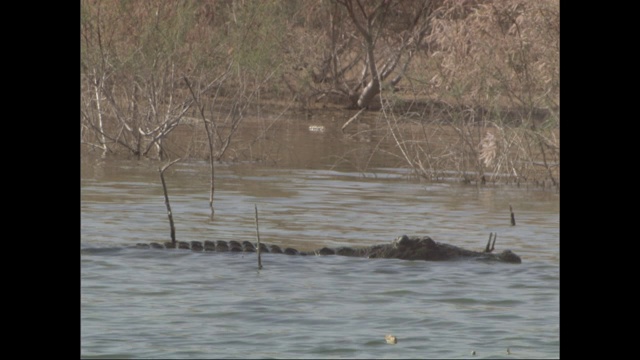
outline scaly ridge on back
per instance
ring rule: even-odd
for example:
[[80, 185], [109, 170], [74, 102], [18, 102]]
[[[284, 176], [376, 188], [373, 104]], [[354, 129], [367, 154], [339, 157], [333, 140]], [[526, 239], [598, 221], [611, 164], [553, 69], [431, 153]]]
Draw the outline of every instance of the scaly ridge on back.
[[[505, 250], [498, 254], [492, 253], [495, 246], [496, 238], [489, 237], [489, 241], [483, 252], [464, 249], [453, 245], [437, 242], [427, 236], [422, 237], [402, 235], [390, 243], [357, 248], [346, 247], [332, 248], [324, 247], [313, 251], [302, 252], [290, 247], [283, 249], [277, 245], [260, 244], [261, 253], [282, 253], [290, 255], [334, 255], [373, 258], [392, 258], [410, 260], [443, 261], [461, 259], [470, 259], [492, 261], [498, 261], [510, 263], [521, 263], [521, 258], [510, 250]], [[256, 245], [248, 241], [241, 242], [234, 240], [228, 242], [220, 240], [216, 241], [206, 240], [204, 244], [199, 241], [188, 242], [184, 241], [159, 243], [153, 242], [149, 244], [140, 243], [135, 246], [139, 248], [170, 249], [189, 249], [196, 252], [256, 252]]]

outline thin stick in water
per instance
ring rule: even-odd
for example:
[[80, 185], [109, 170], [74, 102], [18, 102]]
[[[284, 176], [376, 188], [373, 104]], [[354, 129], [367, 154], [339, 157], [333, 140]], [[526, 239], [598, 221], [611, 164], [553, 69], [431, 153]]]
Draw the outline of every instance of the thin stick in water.
[[212, 221], [215, 213], [213, 204], [214, 200], [215, 183], [214, 182], [215, 173], [214, 162], [214, 139], [212, 135], [206, 118], [204, 114], [204, 107], [200, 105], [198, 99], [195, 94], [186, 76], [183, 76], [183, 78], [190, 91], [192, 96], [198, 107], [201, 117], [203, 121], [208, 140], [209, 150], [209, 155], [211, 175], [210, 186], [210, 195], [209, 200], [210, 214], [210, 218]]
[[515, 216], [511, 205], [509, 205], [510, 209], [511, 222], [511, 226], [515, 226], [516, 224], [515, 220]]
[[165, 204], [167, 208], [168, 216], [170, 224], [170, 234], [172, 242], [174, 245], [176, 241], [175, 236], [175, 229], [169, 199], [166, 185], [163, 174], [166, 169], [181, 159], [179, 158], [175, 160], [158, 169], [160, 175], [164, 193], [165, 200]]
[[261, 259], [260, 238], [259, 234], [258, 217], [258, 213], [257, 204], [254, 204], [255, 210], [255, 221], [256, 227], [257, 247], [258, 265], [258, 269], [262, 269]]

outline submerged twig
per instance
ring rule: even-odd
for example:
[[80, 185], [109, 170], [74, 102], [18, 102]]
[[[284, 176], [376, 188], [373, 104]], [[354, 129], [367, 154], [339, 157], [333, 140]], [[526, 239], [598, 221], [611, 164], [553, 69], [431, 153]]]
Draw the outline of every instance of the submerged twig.
[[[497, 233], [490, 232], [489, 240], [488, 241], [484, 251], [486, 253], [491, 253], [495, 248], [495, 244], [497, 237]], [[491, 242], [492, 238], [493, 236], [493, 243]]]
[[158, 169], [160, 175], [164, 193], [165, 200], [165, 204], [167, 208], [168, 216], [170, 224], [170, 234], [172, 243], [176, 244], [175, 233], [175, 229], [169, 199], [166, 185], [163, 174], [166, 169], [172, 165], [180, 160], [182, 160], [179, 158], [172, 161], [161, 168]]
[[515, 220], [515, 216], [511, 205], [509, 205], [510, 209], [511, 226], [515, 226], [516, 224]]
[[261, 258], [261, 253], [260, 238], [259, 234], [258, 217], [258, 213], [257, 204], [254, 204], [255, 210], [255, 221], [256, 227], [257, 247], [258, 267], [258, 269], [262, 269]]

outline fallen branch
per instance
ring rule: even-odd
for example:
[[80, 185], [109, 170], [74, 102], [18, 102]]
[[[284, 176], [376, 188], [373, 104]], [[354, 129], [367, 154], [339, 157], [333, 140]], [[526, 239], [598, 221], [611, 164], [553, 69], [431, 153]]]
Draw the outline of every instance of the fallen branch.
[[366, 109], [364, 108], [362, 108], [342, 126], [341, 131], [344, 132], [345, 128], [352, 122]]
[[168, 195], [166, 185], [163, 174], [166, 169], [172, 165], [182, 159], [179, 158], [167, 164], [161, 168], [158, 169], [159, 171], [163, 188], [165, 200], [165, 204], [167, 208], [168, 215], [170, 224], [170, 234], [173, 245], [176, 243], [175, 234], [175, 229]]

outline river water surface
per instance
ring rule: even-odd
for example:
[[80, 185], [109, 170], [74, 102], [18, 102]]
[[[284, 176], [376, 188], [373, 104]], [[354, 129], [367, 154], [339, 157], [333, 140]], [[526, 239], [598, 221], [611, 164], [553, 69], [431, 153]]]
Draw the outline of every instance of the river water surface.
[[[455, 184], [427, 184], [407, 179], [398, 169], [372, 169], [376, 175], [326, 169], [293, 169], [239, 165], [219, 165], [216, 170], [215, 217], [210, 222], [208, 204], [208, 167], [206, 162], [178, 163], [165, 172], [178, 240], [255, 240], [254, 203], [258, 205], [261, 241], [306, 250], [329, 246], [365, 246], [390, 242], [399, 235], [430, 235], [434, 240], [482, 251], [490, 232], [498, 232], [496, 252], [509, 248], [524, 259], [521, 265], [469, 261], [434, 262], [323, 256], [294, 256], [263, 254], [263, 269], [258, 271], [256, 254], [218, 253], [196, 253], [186, 250], [142, 250], [127, 247], [137, 243], [169, 240], [169, 225], [156, 164], [140, 161], [92, 161], [82, 158], [81, 175], [81, 357], [86, 358], [559, 358], [559, 195], [546, 190], [505, 187], [479, 187]], [[509, 225], [509, 205], [513, 205], [517, 226]], [[385, 344], [386, 333], [398, 337], [397, 345]]]

